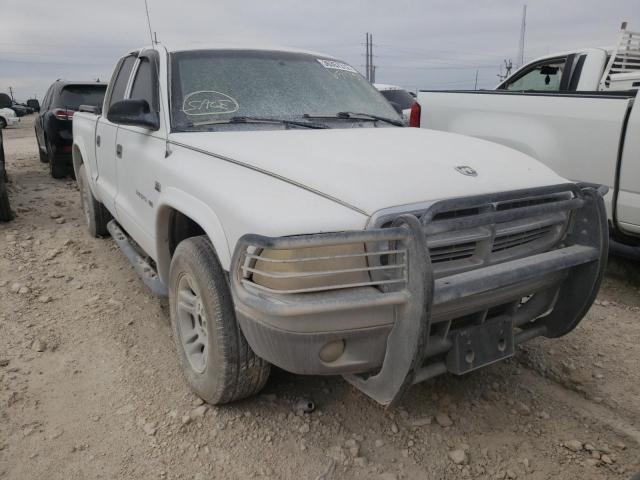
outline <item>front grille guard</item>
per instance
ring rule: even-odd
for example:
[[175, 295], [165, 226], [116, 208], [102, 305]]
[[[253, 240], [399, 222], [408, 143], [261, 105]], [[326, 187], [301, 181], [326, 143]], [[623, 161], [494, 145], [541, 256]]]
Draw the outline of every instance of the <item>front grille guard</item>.
[[[521, 329], [514, 340], [517, 344], [536, 336], [556, 337], [566, 334], [576, 326], [590, 307], [598, 291], [606, 263], [608, 247], [608, 232], [603, 197], [607, 187], [588, 184], [564, 184], [521, 191], [449, 200], [435, 204], [419, 218], [414, 213], [397, 215], [390, 227], [355, 231], [273, 238], [251, 234], [243, 236], [238, 242], [232, 262], [231, 287], [236, 301], [271, 315], [297, 315], [353, 309], [365, 306], [394, 305], [396, 314], [395, 323], [388, 337], [384, 361], [379, 371], [370, 375], [345, 375], [345, 379], [381, 404], [394, 405], [410, 386], [447, 371], [446, 363], [441, 362], [423, 366], [426, 356], [448, 349], [447, 344], [429, 345], [433, 306], [488, 292], [553, 273], [563, 272], [567, 275], [556, 294], [557, 300], [551, 313], [530, 325], [521, 319], [513, 318], [513, 324]], [[278, 292], [258, 288], [248, 280], [252, 263], [261, 249], [281, 250], [357, 243], [369, 245], [379, 242], [399, 242], [406, 255], [404, 284], [377, 285], [374, 276], [370, 285], [348, 285], [340, 290], [316, 292]], [[426, 233], [430, 234], [498, 223], [526, 216], [554, 214], [559, 211], [571, 211], [571, 218], [565, 234], [557, 249], [540, 254], [436, 279], [431, 264]], [[446, 220], [446, 230], [431, 229], [429, 220], [440, 209], [474, 204], [553, 194], [559, 192], [572, 192], [572, 198], [553, 203], [523, 207]]]

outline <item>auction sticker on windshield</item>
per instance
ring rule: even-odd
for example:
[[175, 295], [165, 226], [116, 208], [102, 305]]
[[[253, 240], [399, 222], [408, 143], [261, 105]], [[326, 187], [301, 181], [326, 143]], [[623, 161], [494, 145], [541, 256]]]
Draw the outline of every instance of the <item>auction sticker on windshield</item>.
[[341, 62], [330, 60], [321, 59], [317, 59], [319, 63], [323, 65], [325, 68], [339, 70], [347, 71], [353, 73], [358, 73], [355, 69], [349, 65]]
[[229, 114], [238, 111], [239, 106], [236, 100], [229, 96], [223, 93], [215, 91], [196, 91], [189, 94], [184, 98], [182, 111], [187, 115], [192, 116]]

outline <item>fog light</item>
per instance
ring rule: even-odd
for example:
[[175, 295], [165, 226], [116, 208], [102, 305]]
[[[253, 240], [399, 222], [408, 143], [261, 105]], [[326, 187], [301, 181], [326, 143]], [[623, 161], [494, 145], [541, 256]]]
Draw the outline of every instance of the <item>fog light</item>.
[[333, 362], [339, 358], [344, 352], [345, 346], [344, 340], [336, 340], [338, 341], [333, 341], [326, 344], [322, 347], [319, 353], [319, 356], [322, 361], [328, 363]]

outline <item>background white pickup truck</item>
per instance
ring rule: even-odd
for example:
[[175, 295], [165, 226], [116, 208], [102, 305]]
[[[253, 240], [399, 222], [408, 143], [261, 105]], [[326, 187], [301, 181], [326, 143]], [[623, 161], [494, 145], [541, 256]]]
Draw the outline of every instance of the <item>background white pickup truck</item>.
[[538, 159], [566, 178], [607, 185], [610, 189], [605, 199], [612, 232], [618, 240], [633, 244], [640, 244], [640, 104], [638, 90], [640, 83], [640, 34], [624, 29], [617, 48], [611, 49], [589, 49], [547, 56], [525, 65], [492, 91], [419, 91], [418, 100], [422, 107], [420, 127], [470, 135], [506, 145]]
[[73, 119], [73, 159], [89, 231], [96, 236], [109, 232], [153, 291], [168, 295], [176, 345], [186, 378], [195, 392], [211, 403], [226, 403], [258, 392], [266, 382], [270, 364], [301, 374], [340, 375], [382, 404], [395, 403], [412, 384], [446, 372], [462, 374], [513, 355], [515, 345], [540, 335], [555, 337], [566, 334], [578, 324], [595, 298], [604, 268], [608, 240], [602, 188], [568, 182], [531, 157], [491, 142], [440, 132], [406, 127], [389, 103], [352, 67], [327, 55], [287, 50], [220, 48], [172, 51], [158, 45], [128, 54], [118, 62], [101, 111], [83, 106]]

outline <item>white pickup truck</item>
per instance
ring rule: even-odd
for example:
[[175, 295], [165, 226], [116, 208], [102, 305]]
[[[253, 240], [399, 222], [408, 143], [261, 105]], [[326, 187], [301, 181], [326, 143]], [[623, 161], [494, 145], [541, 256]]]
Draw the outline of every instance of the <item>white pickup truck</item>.
[[118, 62], [101, 108], [82, 107], [73, 120], [73, 161], [89, 230], [96, 237], [110, 233], [153, 292], [168, 295], [177, 351], [190, 387], [211, 404], [228, 402], [257, 393], [267, 381], [270, 363], [297, 374], [340, 375], [382, 404], [394, 403], [410, 385], [448, 371], [459, 375], [513, 355], [515, 345], [537, 336], [557, 337], [571, 331], [587, 312], [598, 290], [605, 263], [608, 239], [602, 187], [568, 182], [537, 161], [514, 150], [482, 140], [440, 132], [405, 127], [395, 110], [353, 67], [329, 56], [293, 50], [214, 48], [168, 50], [156, 45], [129, 53]]
[[640, 244], [640, 95], [640, 34], [626, 30], [624, 25], [617, 47], [612, 49], [594, 48], [552, 55], [534, 61], [522, 67], [492, 91], [419, 91], [418, 100], [422, 108], [420, 127], [470, 135], [506, 145], [536, 158], [564, 177], [574, 180], [608, 185], [609, 191], [605, 198], [611, 230], [615, 239], [634, 245]]

